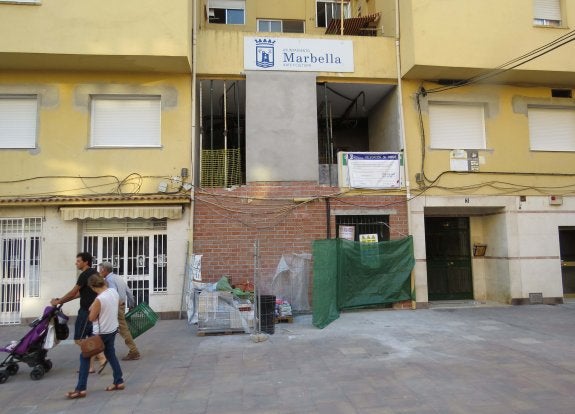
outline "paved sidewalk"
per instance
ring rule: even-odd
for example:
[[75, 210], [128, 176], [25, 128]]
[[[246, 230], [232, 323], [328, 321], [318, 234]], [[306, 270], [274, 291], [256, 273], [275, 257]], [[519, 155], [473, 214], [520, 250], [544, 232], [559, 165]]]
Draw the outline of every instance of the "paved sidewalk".
[[[538, 305], [514, 307], [487, 307], [416, 310], [349, 311], [323, 330], [313, 328], [309, 315], [296, 317], [294, 323], [276, 325], [276, 333], [265, 342], [255, 343], [246, 335], [200, 336], [182, 320], [159, 321], [154, 328], [136, 340], [144, 358], [122, 363], [126, 385], [126, 391], [105, 392], [104, 388], [111, 383], [111, 371], [108, 366], [102, 375], [90, 374], [87, 399], [65, 400], [65, 393], [75, 386], [79, 352], [76, 346], [66, 340], [48, 353], [55, 366], [41, 381], [32, 381], [29, 376], [30, 368], [22, 364], [19, 373], [0, 386], [0, 412], [13, 414], [60, 413], [219, 413], [223, 414], [246, 413], [327, 413], [409, 413], [426, 414], [475, 413], [504, 414], [575, 413], [575, 303], [554, 306]], [[0, 330], [0, 343], [4, 344], [21, 337], [29, 329], [25, 326], [2, 326]], [[119, 337], [116, 342], [119, 357], [128, 351]]]

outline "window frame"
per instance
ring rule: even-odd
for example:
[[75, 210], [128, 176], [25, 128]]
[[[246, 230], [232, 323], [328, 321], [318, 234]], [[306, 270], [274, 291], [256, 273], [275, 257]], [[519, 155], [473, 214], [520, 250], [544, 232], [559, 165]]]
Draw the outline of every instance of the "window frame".
[[[436, 101], [430, 101], [428, 104], [429, 128], [430, 139], [429, 144], [430, 149], [439, 150], [469, 149], [482, 150], [487, 150], [487, 139], [485, 118], [486, 110], [486, 104], [481, 102], [458, 102]], [[454, 124], [446, 128], [441, 125], [438, 126], [437, 119], [433, 119], [440, 114], [435, 115], [431, 112], [440, 108], [444, 109], [448, 108], [453, 111], [462, 110], [468, 110], [471, 108], [480, 110], [480, 114], [475, 114], [475, 116], [480, 115], [476, 120], [480, 124], [472, 125], [466, 125], [462, 123], [466, 121], [460, 116], [448, 118], [450, 123]], [[455, 138], [455, 133], [449, 134], [450, 130], [455, 130], [458, 126], [463, 128], [472, 141], [478, 142], [463, 142], [459, 145], [455, 146], [451, 143], [456, 139], [460, 139], [461, 133], [457, 133], [457, 138]], [[437, 138], [437, 129], [442, 131], [442, 138]], [[447, 118], [439, 122], [444, 124]], [[443, 138], [445, 136], [444, 132], [448, 133], [447, 138]], [[445, 112], [442, 116], [449, 116]], [[457, 125], [458, 122], [462, 122], [461, 124]], [[477, 136], [473, 137], [474, 134], [478, 134]]]
[[[329, 25], [332, 19], [335, 19], [334, 14], [334, 7], [341, 6], [341, 0], [316, 0], [316, 5], [315, 18], [316, 28], [327, 28]], [[351, 0], [344, 0], [344, 19], [351, 16]], [[324, 13], [325, 25], [320, 25], [319, 16], [318, 10], [321, 2], [324, 6]], [[331, 10], [331, 17], [329, 21], [327, 17], [328, 8], [327, 10], [328, 4]], [[339, 13], [337, 18], [339, 20]]]
[[[293, 19], [257, 19], [257, 32], [262, 33], [305, 33], [305, 21], [301, 20]], [[300, 32], [294, 31], [284, 32], [284, 26], [285, 22], [297, 22], [301, 23], [302, 27], [302, 31]], [[268, 23], [279, 22], [280, 24], [280, 31], [260, 30], [260, 23], [264, 23], [264, 22]]]
[[[16, 127], [23, 130], [27, 129], [34, 130], [27, 133], [24, 131], [19, 134], [29, 135], [25, 144], [19, 145], [14, 145], [17, 143], [10, 145], [10, 141], [15, 140], [13, 138], [5, 143], [2, 137], [3, 134], [0, 134], [0, 150], [26, 150], [38, 148], [39, 115], [40, 111], [39, 104], [39, 96], [35, 94], [0, 94], [0, 103], [11, 101], [28, 101], [33, 112], [27, 115], [31, 118], [20, 120], [21, 123], [30, 122], [30, 125], [23, 125]], [[10, 129], [14, 129], [14, 123], [17, 122], [14, 117], [8, 114], [11, 127]], [[2, 121], [0, 115], [0, 131], [2, 131]], [[23, 137], [17, 137], [15, 141], [19, 141]]]
[[[90, 132], [89, 147], [94, 149], [103, 148], [162, 148], [162, 99], [161, 95], [105, 95], [95, 94], [90, 96]], [[156, 106], [148, 108], [148, 112], [154, 111], [157, 118], [153, 119], [148, 116], [142, 116], [154, 130], [150, 134], [151, 137], [149, 142], [143, 143], [132, 143], [124, 141], [120, 143], [112, 143], [112, 137], [104, 138], [100, 136], [103, 132], [97, 131], [99, 119], [104, 116], [110, 116], [111, 112], [110, 108], [102, 108], [103, 114], [96, 114], [100, 102], [102, 105], [113, 102], [123, 102], [127, 104], [130, 102], [147, 102]], [[134, 128], [133, 124], [125, 127], [127, 129]], [[117, 113], [111, 116], [121, 116]], [[117, 132], [113, 137], [118, 138]], [[116, 121], [121, 124], [121, 119]], [[137, 108], [131, 108], [135, 112]], [[130, 108], [125, 108], [126, 110], [130, 110]], [[142, 125], [136, 128], [142, 128]], [[102, 141], [98, 142], [101, 137]], [[135, 119], [130, 120], [135, 122]]]
[[[539, 152], [575, 152], [575, 106], [543, 105], [527, 105], [527, 111], [529, 134], [529, 147], [530, 151]], [[553, 140], [550, 146], [548, 138], [550, 135], [557, 136], [551, 132], [559, 130], [560, 134], [565, 127], [567, 128], [560, 138]], [[553, 120], [543, 120], [541, 117], [543, 111], [555, 111]], [[558, 111], [565, 111], [567, 118], [562, 124], [556, 117], [561, 112]], [[544, 122], [547, 122], [547, 127], [551, 126], [551, 130], [545, 127]], [[536, 111], [540, 114], [535, 115]]]
[[533, 14], [533, 25], [536, 27], [551, 27], [560, 28], [565, 26], [563, 11], [564, 9], [562, 0], [532, 0]]
[[[234, 25], [238, 26], [246, 24], [246, 5], [245, 0], [235, 0], [237, 2], [238, 6], [242, 5], [244, 7], [233, 7], [229, 6], [225, 7], [213, 7], [214, 1], [210, 0], [207, 6], [208, 16], [207, 14], [208, 23], [213, 24], [217, 24]], [[242, 23], [230, 23], [229, 20], [230, 20], [229, 11], [242, 11]], [[224, 11], [225, 22], [219, 21], [220, 17], [217, 22], [212, 19], [212, 13], [215, 17], [216, 10], [220, 11]], [[226, 1], [221, 3], [229, 3], [230, 0]], [[217, 0], [214, 4], [218, 5]], [[235, 1], [231, 0], [233, 2]]]

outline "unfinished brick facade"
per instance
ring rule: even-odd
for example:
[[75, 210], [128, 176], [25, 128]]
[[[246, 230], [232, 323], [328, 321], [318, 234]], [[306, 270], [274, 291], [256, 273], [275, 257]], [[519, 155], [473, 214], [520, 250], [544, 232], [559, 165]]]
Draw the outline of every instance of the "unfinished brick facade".
[[355, 210], [367, 215], [372, 208], [389, 210], [390, 239], [396, 239], [408, 234], [406, 199], [404, 195], [361, 195], [349, 196], [339, 193], [339, 189], [305, 182], [284, 182], [280, 183], [257, 183], [230, 190], [222, 189], [205, 189], [196, 191], [194, 199], [194, 254], [202, 254], [202, 280], [215, 282], [225, 275], [235, 284], [254, 280], [255, 241], [259, 239], [259, 273], [261, 293], [269, 293], [272, 278], [282, 254], [291, 253], [311, 253], [313, 240], [337, 237], [334, 211]]

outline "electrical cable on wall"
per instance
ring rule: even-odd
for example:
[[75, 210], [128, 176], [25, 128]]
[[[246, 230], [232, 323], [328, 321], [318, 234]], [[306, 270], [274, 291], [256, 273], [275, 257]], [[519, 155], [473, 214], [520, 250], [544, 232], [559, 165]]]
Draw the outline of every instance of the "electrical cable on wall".
[[[575, 177], [575, 174], [542, 173], [526, 172], [500, 171], [477, 171], [468, 173], [448, 170], [443, 171], [434, 178], [428, 178], [425, 173], [426, 145], [426, 138], [420, 99], [427, 96], [428, 94], [437, 93], [477, 83], [501, 74], [525, 64], [575, 40], [575, 29], [542, 46], [483, 73], [447, 86], [442, 86], [430, 89], [425, 89], [422, 84], [419, 89], [415, 94], [416, 106], [418, 114], [418, 124], [420, 132], [421, 160], [420, 174], [423, 181], [420, 186], [420, 189], [425, 190], [430, 187], [453, 191], [457, 191], [468, 187], [453, 187], [439, 186], [438, 183], [441, 178], [448, 174], [460, 174], [486, 175], [491, 174], [517, 176], [523, 175]], [[505, 182], [494, 181], [486, 183], [482, 183], [474, 185], [473, 189], [477, 189], [488, 186], [492, 186], [495, 182], [501, 184]], [[528, 188], [540, 192], [544, 192], [554, 187], [539, 187], [533, 186]]]

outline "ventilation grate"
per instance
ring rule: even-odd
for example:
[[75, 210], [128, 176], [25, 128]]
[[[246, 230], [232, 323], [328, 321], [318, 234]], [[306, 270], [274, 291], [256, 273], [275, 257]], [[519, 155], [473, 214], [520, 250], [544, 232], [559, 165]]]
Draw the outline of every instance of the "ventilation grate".
[[529, 303], [532, 304], [543, 304], [543, 297], [542, 293], [529, 293]]

